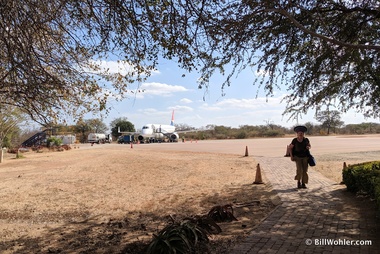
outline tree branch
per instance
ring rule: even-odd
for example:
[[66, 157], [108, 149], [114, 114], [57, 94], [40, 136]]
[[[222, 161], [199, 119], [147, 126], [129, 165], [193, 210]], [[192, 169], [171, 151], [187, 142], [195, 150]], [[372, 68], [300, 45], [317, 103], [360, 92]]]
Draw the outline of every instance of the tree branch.
[[356, 44], [346, 43], [330, 37], [320, 34], [308, 29], [300, 23], [290, 14], [286, 10], [280, 9], [265, 9], [262, 11], [267, 12], [275, 12], [280, 14], [284, 16], [290, 20], [296, 27], [300, 29], [306, 33], [318, 38], [322, 39], [322, 40], [330, 42], [337, 45], [349, 48], [360, 49], [373, 50], [380, 51], [380, 45], [370, 45]]

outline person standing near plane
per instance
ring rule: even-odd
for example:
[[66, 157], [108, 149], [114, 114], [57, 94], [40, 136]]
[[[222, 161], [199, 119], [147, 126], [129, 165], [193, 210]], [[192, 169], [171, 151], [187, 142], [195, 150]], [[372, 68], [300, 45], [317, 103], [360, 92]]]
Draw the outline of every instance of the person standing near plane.
[[307, 188], [305, 184], [308, 184], [308, 164], [309, 150], [311, 146], [309, 139], [304, 136], [307, 129], [305, 126], [296, 126], [294, 129], [297, 135], [297, 137], [293, 139], [289, 147], [289, 153], [292, 161], [295, 161], [296, 165], [296, 173], [295, 180], [297, 180], [297, 188]]

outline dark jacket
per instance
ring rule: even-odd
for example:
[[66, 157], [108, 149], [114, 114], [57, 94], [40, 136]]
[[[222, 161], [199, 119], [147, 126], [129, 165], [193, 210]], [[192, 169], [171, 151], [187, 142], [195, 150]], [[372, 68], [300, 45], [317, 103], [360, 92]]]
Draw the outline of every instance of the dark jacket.
[[297, 138], [294, 138], [291, 143], [293, 145], [294, 145], [292, 153], [293, 153], [293, 156], [302, 157], [307, 157], [309, 156], [309, 152], [307, 148], [306, 148], [310, 143], [308, 139], [309, 138], [303, 138], [303, 141], [301, 142], [298, 141]]

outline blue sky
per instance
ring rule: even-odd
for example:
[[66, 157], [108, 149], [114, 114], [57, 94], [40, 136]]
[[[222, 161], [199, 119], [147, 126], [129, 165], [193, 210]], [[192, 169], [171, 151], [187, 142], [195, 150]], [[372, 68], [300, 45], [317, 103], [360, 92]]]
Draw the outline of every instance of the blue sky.
[[[175, 124], [186, 124], [196, 128], [200, 128], [210, 124], [237, 127], [244, 125], [264, 125], [268, 122], [288, 127], [307, 122], [319, 123], [314, 119], [314, 112], [311, 111], [301, 119], [288, 121], [289, 115], [282, 116], [286, 103], [280, 101], [286, 95], [286, 89], [276, 90], [273, 97], [267, 98], [263, 89], [252, 83], [258, 74], [251, 70], [245, 70], [237, 77], [232, 79], [231, 86], [221, 90], [221, 85], [225, 79], [221, 74], [212, 77], [208, 90], [204, 89], [198, 89], [197, 81], [199, 77], [198, 73], [189, 73], [177, 67], [176, 63], [172, 61], [162, 61], [151, 77], [139, 86], [135, 84], [129, 88], [133, 91], [137, 89], [144, 90], [144, 93], [132, 93], [121, 102], [111, 101], [112, 108], [109, 115], [102, 119], [107, 125], [117, 117], [127, 117], [134, 125], [137, 130], [148, 123], [170, 124], [171, 114], [175, 110]], [[341, 115], [345, 124], [368, 122], [379, 122], [379, 119], [366, 119], [359, 113], [353, 111]], [[109, 61], [102, 64], [112, 71], [121, 71], [120, 67], [114, 62]], [[95, 118], [99, 116], [89, 116], [86, 118]]]

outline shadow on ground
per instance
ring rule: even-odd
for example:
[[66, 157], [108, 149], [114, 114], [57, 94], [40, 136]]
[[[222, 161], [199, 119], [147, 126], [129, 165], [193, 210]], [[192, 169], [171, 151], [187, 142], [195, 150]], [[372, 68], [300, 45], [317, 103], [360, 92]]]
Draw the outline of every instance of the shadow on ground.
[[[320, 238], [338, 239], [343, 231], [345, 239], [360, 240], [372, 240], [372, 246], [360, 246], [360, 252], [367, 251], [371, 252], [379, 250], [379, 222], [376, 218], [376, 207], [374, 202], [364, 197], [358, 197], [342, 189], [324, 193], [322, 189], [305, 193], [303, 199], [295, 203], [283, 203], [278, 206], [277, 191], [271, 189], [264, 185], [247, 184], [243, 186], [232, 188], [220, 193], [205, 198], [199, 202], [205, 213], [214, 205], [232, 204], [234, 208], [234, 215], [240, 220], [232, 223], [224, 223], [220, 225], [223, 231], [221, 235], [211, 237], [210, 253], [227, 253], [232, 246], [238, 244], [247, 236], [251, 234], [252, 230], [266, 218], [266, 222], [271, 224], [268, 237], [286, 238], [278, 231], [278, 227], [288, 227], [292, 229], [290, 237], [295, 252], [300, 246], [304, 245], [305, 239], [299, 239], [298, 235], [303, 232], [306, 237], [315, 235], [315, 231], [320, 231]], [[126, 217], [110, 219], [100, 223], [98, 218], [77, 218], [77, 222], [66, 222], [58, 226], [49, 228], [49, 222], [40, 225], [45, 229], [43, 234], [35, 237], [25, 236], [13, 241], [1, 241], [0, 246], [0, 252], [9, 253], [59, 253], [144, 253], [152, 237], [170, 221], [169, 215], [178, 220], [185, 217], [198, 215], [184, 202], [176, 214], [169, 214], [163, 209], [154, 213], [147, 213], [143, 211], [131, 213], [126, 212]], [[276, 214], [288, 214], [289, 218], [277, 216]], [[294, 192], [294, 189], [283, 190], [283, 193]], [[260, 246], [260, 242], [252, 242], [252, 246]], [[284, 220], [281, 224], [277, 224], [279, 219]], [[24, 221], [26, 225], [34, 221]], [[295, 223], [293, 216], [298, 216]], [[352, 214], [357, 214], [354, 218]]]
[[[42, 234], [35, 236], [21, 236], [16, 240], [0, 242], [0, 253], [7, 253], [42, 253], [144, 253], [153, 236], [171, 221], [170, 216], [177, 220], [191, 216], [206, 214], [213, 206], [218, 205], [233, 204], [234, 214], [238, 221], [230, 223], [220, 223], [222, 234], [210, 236], [210, 249], [211, 253], [227, 253], [228, 248], [236, 243], [238, 239], [250, 233], [254, 227], [264, 219], [276, 206], [272, 201], [275, 199], [276, 194], [265, 185], [247, 184], [243, 186], [227, 188], [222, 192], [218, 192], [199, 201], [199, 205], [203, 208], [203, 213], [199, 214], [185, 203], [178, 207], [175, 214], [167, 212], [164, 207], [160, 210], [153, 213], [148, 213], [143, 211], [135, 212], [126, 212], [125, 218], [112, 218], [105, 221], [100, 217], [89, 217], [88, 212], [82, 211], [81, 216], [70, 215], [66, 218], [60, 218], [60, 222], [39, 221]], [[11, 218], [18, 223], [22, 220], [22, 225], [27, 226], [34, 223], [35, 218], [16, 218]], [[1, 221], [7, 221], [7, 217], [2, 216]]]

